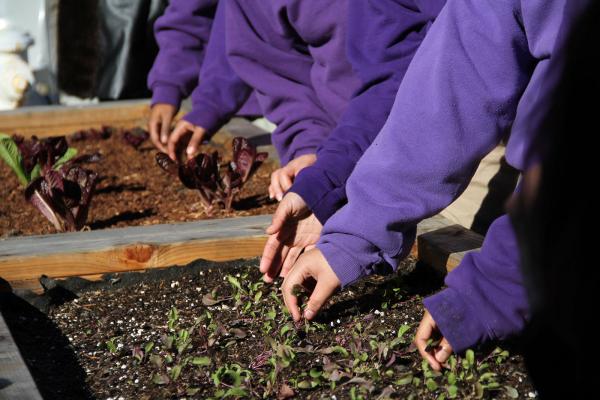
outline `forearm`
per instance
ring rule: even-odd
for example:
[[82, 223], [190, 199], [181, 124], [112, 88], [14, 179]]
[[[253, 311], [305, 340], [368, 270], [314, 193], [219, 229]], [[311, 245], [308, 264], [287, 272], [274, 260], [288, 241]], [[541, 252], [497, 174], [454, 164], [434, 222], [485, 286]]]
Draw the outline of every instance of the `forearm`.
[[227, 28], [227, 22], [225, 18], [225, 10], [227, 2], [223, 1], [219, 3], [215, 17], [212, 34], [206, 50], [206, 58], [200, 71], [199, 84], [192, 93], [192, 110], [183, 118], [189, 122], [206, 129], [209, 135], [215, 132], [235, 114], [250, 96], [252, 89], [243, 81], [237, 75], [232, 68], [227, 57], [225, 39]]
[[[439, 10], [424, 12], [420, 11], [411, 0], [371, 0], [350, 3], [347, 54], [354, 70], [363, 83], [343, 114], [337, 126], [319, 148], [317, 162], [300, 173], [290, 190], [300, 195], [323, 224], [346, 202], [345, 185], [358, 160], [370, 145], [385, 123], [393, 104], [398, 88], [415, 53]], [[439, 1], [440, 9], [444, 1]]]
[[[396, 267], [398, 261], [411, 249], [416, 223], [437, 213], [448, 205], [464, 190], [482, 157], [492, 149], [509, 129], [515, 114], [519, 98], [527, 84], [529, 75], [536, 61], [529, 54], [524, 34], [515, 16], [518, 9], [518, 3], [486, 3], [474, 1], [450, 1], [441, 13], [418, 51], [401, 84], [389, 118], [380, 133], [358, 163], [347, 183], [348, 203], [326, 223], [319, 246], [333, 269], [340, 275], [359, 277], [372, 272], [374, 266], [383, 263]], [[348, 265], [358, 265], [353, 273], [345, 271]], [[344, 262], [343, 257], [353, 258], [353, 263]], [[490, 26], [496, 27], [498, 31], [490, 32]]]
[[519, 250], [509, 218], [505, 215], [501, 217], [490, 226], [481, 251], [468, 253], [459, 266], [447, 275], [445, 282], [448, 288], [424, 300], [425, 306], [432, 315], [443, 334], [457, 352], [461, 352], [477, 344], [490, 340], [504, 339], [521, 331], [529, 317], [529, 309], [521, 272], [519, 265]]
[[188, 96], [196, 86], [198, 81], [198, 74], [203, 60], [205, 47], [209, 39], [213, 20], [216, 8], [217, 0], [172, 0], [164, 13], [155, 23], [154, 28], [155, 35], [159, 48], [159, 52], [148, 77], [148, 86], [153, 91], [152, 104], [163, 103], [170, 104], [178, 108], [182, 99]]
[[[282, 165], [301, 155], [315, 153], [318, 147], [335, 126], [336, 122], [313, 85], [315, 64], [322, 64], [334, 71], [344, 71], [343, 66], [337, 65], [348, 61], [327, 59], [324, 54], [318, 63], [312, 54], [307, 54], [310, 44], [306, 38], [300, 37], [302, 29], [308, 22], [301, 19], [307, 16], [307, 8], [313, 8], [298, 2], [292, 2], [297, 9], [291, 10], [284, 5], [266, 3], [250, 6], [245, 1], [231, 1], [228, 8], [228, 19], [233, 27], [227, 36], [227, 51], [234, 69], [242, 79], [255, 89], [266, 118], [278, 127], [272, 135], [272, 141], [279, 154]], [[318, 5], [329, 9], [325, 16], [319, 15], [317, 20], [312, 20], [313, 34], [321, 39], [322, 48], [331, 47], [330, 39], [325, 33], [321, 36], [321, 31], [327, 32], [336, 40], [340, 40], [339, 35], [332, 35], [331, 31], [338, 29], [339, 17], [334, 20], [329, 3], [322, 2]], [[331, 92], [344, 92], [336, 86], [349, 84], [341, 72], [339, 79], [331, 83]]]

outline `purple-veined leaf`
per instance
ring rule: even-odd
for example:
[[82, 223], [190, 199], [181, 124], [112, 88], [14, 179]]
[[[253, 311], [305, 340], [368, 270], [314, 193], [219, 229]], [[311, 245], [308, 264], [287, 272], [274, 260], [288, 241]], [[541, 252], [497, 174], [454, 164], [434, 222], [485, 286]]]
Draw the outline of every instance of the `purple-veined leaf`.
[[123, 139], [126, 143], [130, 145], [136, 149], [144, 142], [149, 138], [148, 132], [143, 129], [139, 128], [135, 128], [130, 130], [125, 130], [123, 133]]
[[47, 185], [43, 178], [37, 178], [28, 185], [25, 191], [25, 195], [26, 199], [44, 215], [53, 225], [58, 231], [64, 230], [62, 222], [56, 214], [54, 210], [51, 197], [48, 192]]

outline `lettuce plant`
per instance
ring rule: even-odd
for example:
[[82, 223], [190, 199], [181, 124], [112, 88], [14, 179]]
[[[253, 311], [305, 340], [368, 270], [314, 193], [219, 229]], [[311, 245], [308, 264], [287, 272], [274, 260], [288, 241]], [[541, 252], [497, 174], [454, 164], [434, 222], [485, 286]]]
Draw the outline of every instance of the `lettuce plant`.
[[233, 141], [233, 160], [223, 168], [219, 163], [219, 157], [217, 151], [211, 154], [201, 153], [185, 162], [172, 161], [167, 154], [160, 152], [156, 155], [157, 164], [164, 170], [172, 175], [177, 176], [185, 187], [199, 191], [201, 203], [209, 215], [217, 204], [230, 211], [235, 196], [268, 156], [267, 153], [259, 153], [253, 145], [249, 143], [247, 139], [237, 136]]
[[0, 133], [0, 156], [15, 173], [25, 190], [25, 197], [33, 205], [60, 231], [73, 231], [80, 230], [85, 224], [97, 178], [97, 173], [82, 168], [80, 164], [99, 161], [100, 156], [95, 154], [76, 157], [77, 149], [69, 148], [65, 137], [54, 137], [40, 140], [35, 137], [28, 140], [16, 135], [12, 137]]

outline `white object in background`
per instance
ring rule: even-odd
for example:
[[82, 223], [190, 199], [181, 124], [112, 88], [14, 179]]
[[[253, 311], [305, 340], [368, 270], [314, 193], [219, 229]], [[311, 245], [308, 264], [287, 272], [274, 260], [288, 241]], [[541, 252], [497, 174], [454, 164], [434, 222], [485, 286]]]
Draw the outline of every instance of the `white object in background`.
[[26, 51], [33, 42], [30, 36], [13, 28], [4, 20], [0, 19], [0, 110], [6, 110], [13, 109], [19, 106], [29, 86], [33, 84], [34, 80], [33, 72], [24, 58]]

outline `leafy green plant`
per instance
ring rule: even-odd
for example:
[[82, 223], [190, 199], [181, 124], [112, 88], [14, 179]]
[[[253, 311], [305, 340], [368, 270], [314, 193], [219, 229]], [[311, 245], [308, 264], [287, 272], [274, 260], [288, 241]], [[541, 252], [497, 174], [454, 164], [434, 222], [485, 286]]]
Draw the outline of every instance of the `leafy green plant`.
[[0, 157], [13, 171], [25, 189], [25, 197], [34, 206], [51, 222], [58, 231], [71, 231], [80, 230], [85, 224], [97, 178], [96, 173], [82, 168], [80, 164], [99, 161], [99, 154], [76, 157], [78, 150], [68, 147], [65, 137], [55, 137], [39, 140], [34, 136], [30, 141], [16, 135], [12, 137], [5, 134], [0, 134]]

